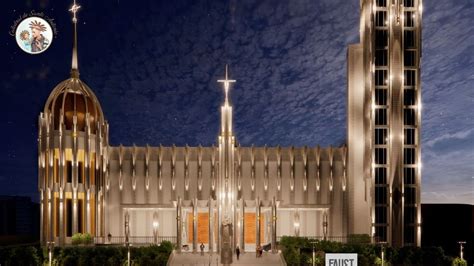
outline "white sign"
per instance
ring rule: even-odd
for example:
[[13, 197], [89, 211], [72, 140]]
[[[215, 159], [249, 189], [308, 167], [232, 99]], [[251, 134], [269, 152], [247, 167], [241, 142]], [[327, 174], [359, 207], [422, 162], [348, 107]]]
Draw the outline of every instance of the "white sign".
[[325, 256], [325, 265], [328, 266], [357, 266], [357, 253], [326, 253]]

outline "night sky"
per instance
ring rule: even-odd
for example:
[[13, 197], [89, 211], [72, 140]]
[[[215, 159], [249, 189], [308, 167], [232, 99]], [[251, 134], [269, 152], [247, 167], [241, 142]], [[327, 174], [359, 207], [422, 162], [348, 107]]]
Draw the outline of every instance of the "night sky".
[[[235, 109], [235, 133], [242, 146], [256, 145], [309, 146], [338, 146], [346, 142], [346, 47], [359, 40], [359, 0], [310, 0], [144, 1], [117, 0], [113, 1], [77, 0], [82, 7], [79, 12], [79, 66], [82, 80], [90, 86], [98, 97], [110, 126], [111, 145], [160, 145], [198, 145], [209, 146], [216, 143], [219, 121], [218, 107], [222, 101], [222, 88], [215, 81], [223, 76], [225, 63], [230, 65], [230, 76], [238, 81], [230, 91]], [[423, 98], [422, 131], [423, 174], [422, 202], [474, 203], [474, 2], [470, 0], [424, 0], [423, 24], [422, 91]], [[56, 84], [69, 77], [72, 40], [71, 15], [68, 11], [73, 1], [16, 1], [0, 3], [1, 83], [0, 98], [0, 194], [27, 195], [37, 200], [37, 120], [49, 94]], [[20, 50], [9, 31], [12, 24], [22, 14], [32, 10], [41, 11], [56, 21], [58, 33], [50, 48], [40, 55], [29, 55]]]

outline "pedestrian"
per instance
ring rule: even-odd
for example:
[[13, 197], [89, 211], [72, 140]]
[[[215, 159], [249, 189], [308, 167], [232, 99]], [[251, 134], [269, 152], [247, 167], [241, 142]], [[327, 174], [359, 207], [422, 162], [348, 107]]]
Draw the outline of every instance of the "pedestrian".
[[237, 246], [236, 251], [237, 260], [239, 260], [240, 253], [240, 249], [239, 246]]
[[204, 256], [204, 247], [205, 247], [203, 243], [202, 242], [200, 246], [201, 256]]

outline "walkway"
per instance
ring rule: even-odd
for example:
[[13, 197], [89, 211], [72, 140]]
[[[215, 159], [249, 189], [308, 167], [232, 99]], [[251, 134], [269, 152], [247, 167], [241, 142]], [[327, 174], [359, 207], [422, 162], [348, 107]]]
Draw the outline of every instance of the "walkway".
[[[219, 257], [215, 252], [211, 257], [209, 253], [204, 253], [204, 257], [199, 253], [194, 254], [192, 253], [184, 253], [179, 254], [175, 253], [173, 254], [169, 265], [174, 266], [200, 266], [219, 265], [223, 265], [218, 262]], [[279, 253], [275, 254], [269, 253], [264, 252], [261, 258], [256, 258], [255, 253], [253, 252], [249, 252], [240, 255], [240, 260], [236, 260], [235, 254], [231, 265], [247, 265], [245, 266], [254, 265], [286, 265], [283, 260]]]

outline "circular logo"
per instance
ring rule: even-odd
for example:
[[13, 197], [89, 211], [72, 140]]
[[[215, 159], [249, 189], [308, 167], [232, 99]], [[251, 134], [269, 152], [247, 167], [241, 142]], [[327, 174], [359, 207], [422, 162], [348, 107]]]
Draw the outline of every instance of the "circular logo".
[[53, 32], [50, 24], [44, 19], [40, 17], [32, 16], [24, 19], [19, 23], [17, 27], [15, 32], [15, 36], [18, 46], [24, 51], [30, 54], [39, 54], [47, 50], [51, 44], [53, 39]]

